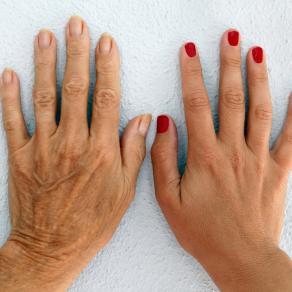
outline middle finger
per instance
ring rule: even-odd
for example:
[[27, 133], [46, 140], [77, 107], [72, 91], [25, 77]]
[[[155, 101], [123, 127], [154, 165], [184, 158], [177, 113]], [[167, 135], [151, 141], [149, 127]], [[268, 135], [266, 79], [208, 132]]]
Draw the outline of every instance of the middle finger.
[[67, 42], [67, 60], [62, 91], [62, 103], [60, 127], [66, 128], [66, 133], [79, 131], [86, 129], [88, 133], [87, 118], [87, 105], [89, 84], [90, 78], [89, 65], [90, 45], [88, 28], [85, 22], [78, 16], [74, 16], [70, 20], [66, 30]]
[[221, 43], [221, 59], [220, 82], [219, 118], [219, 137], [224, 143], [237, 144], [242, 142], [244, 137], [244, 123], [245, 109], [243, 85], [241, 69], [241, 61], [239, 33], [234, 30], [230, 30], [224, 33]]

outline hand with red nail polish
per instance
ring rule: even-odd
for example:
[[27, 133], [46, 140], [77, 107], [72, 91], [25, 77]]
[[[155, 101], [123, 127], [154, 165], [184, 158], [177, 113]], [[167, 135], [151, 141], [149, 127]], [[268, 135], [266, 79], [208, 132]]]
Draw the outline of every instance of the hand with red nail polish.
[[194, 43], [187, 43], [181, 50], [181, 64], [182, 86], [186, 123], [188, 134], [188, 150], [185, 171], [181, 177], [178, 168], [177, 156], [178, 144], [175, 124], [169, 116], [160, 116], [157, 120], [157, 133], [152, 149], [152, 157], [156, 196], [159, 204], [169, 224], [181, 246], [199, 261], [222, 291], [292, 291], [292, 261], [279, 247], [279, 242], [283, 220], [286, 185], [289, 173], [292, 167], [292, 145], [291, 141], [292, 123], [292, 101], [289, 106], [287, 121], [277, 142], [273, 148], [269, 150], [269, 140], [271, 128], [272, 108], [264, 53], [262, 48], [254, 47], [247, 54], [247, 68], [249, 92], [249, 111], [247, 120], [248, 128], [245, 134], [245, 102], [241, 70], [240, 36], [237, 30], [229, 30], [223, 36], [221, 43], [221, 70], [219, 96], [219, 132], [215, 132], [207, 91], [204, 85], [198, 51]]
[[42, 30], [35, 39], [35, 83], [33, 95], [36, 125], [35, 133], [31, 136], [28, 134], [21, 109], [19, 80], [15, 72], [10, 69], [5, 70], [0, 79], [0, 92], [2, 100], [3, 121], [7, 136], [9, 152], [9, 192], [11, 224], [11, 232], [7, 241], [0, 250], [0, 290], [5, 292], [16, 291], [26, 292], [43, 291], [65, 291], [94, 255], [106, 245], [113, 235], [120, 221], [134, 197], [136, 179], [145, 154], [145, 139], [151, 120], [151, 115], [141, 115], [130, 121], [125, 130], [120, 143], [119, 136], [119, 118], [120, 96], [119, 71], [119, 54], [117, 44], [109, 34], [103, 34], [96, 48], [96, 67], [97, 77], [93, 100], [91, 126], [88, 128], [87, 115], [88, 93], [90, 81], [90, 47], [89, 31], [85, 22], [79, 17], [72, 17], [66, 29], [67, 47], [67, 61], [62, 90], [61, 118], [59, 124], [56, 123], [56, 39], [50, 31]]

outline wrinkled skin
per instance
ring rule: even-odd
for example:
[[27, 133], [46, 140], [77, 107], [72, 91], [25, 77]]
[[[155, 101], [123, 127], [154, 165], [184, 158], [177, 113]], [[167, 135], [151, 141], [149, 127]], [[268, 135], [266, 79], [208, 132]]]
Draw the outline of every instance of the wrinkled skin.
[[[56, 291], [66, 289], [89, 261], [111, 238], [125, 212], [133, 199], [138, 172], [145, 155], [145, 137], [151, 121], [151, 115], [141, 115], [129, 122], [120, 143], [118, 134], [119, 122], [120, 87], [119, 82], [119, 55], [117, 46], [113, 38], [107, 34], [102, 35], [96, 49], [96, 65], [97, 79], [93, 103], [91, 127], [87, 126], [87, 104], [89, 81], [89, 32], [86, 23], [78, 17], [72, 17], [66, 29], [67, 45], [67, 61], [62, 92], [61, 121], [56, 125], [56, 39], [50, 31], [41, 31], [35, 40], [35, 84], [33, 93], [36, 122], [36, 130], [32, 137], [28, 136], [21, 110], [19, 92], [20, 82], [15, 72], [6, 68], [1, 77], [1, 90], [4, 124], [7, 134], [9, 153], [9, 190], [10, 212], [12, 225], [9, 238], [2, 250], [0, 261], [1, 270], [11, 270], [10, 274], [1, 273], [1, 282], [5, 283], [5, 291], [39, 291], [37, 286], [42, 285], [44, 291]], [[10, 285], [8, 280], [16, 273], [19, 285]], [[17, 264], [11, 269], [11, 261]]]
[[[289, 291], [292, 286], [292, 272], [291, 261], [278, 247], [283, 219], [285, 194], [288, 175], [292, 165], [292, 102], [289, 106], [287, 121], [281, 135], [273, 149], [269, 150], [269, 139], [272, 117], [272, 109], [264, 54], [261, 62], [256, 62], [253, 56], [254, 48], [249, 51], [247, 57], [247, 67], [249, 91], [248, 133], [244, 135], [245, 106], [241, 67], [240, 45], [230, 45], [227, 32], [222, 36], [221, 47], [221, 61], [219, 107], [219, 132], [215, 133], [208, 97], [203, 81], [198, 53], [194, 56], [189, 56], [183, 47], [180, 54], [181, 64], [183, 96], [188, 134], [188, 154], [185, 172], [180, 176], [177, 165], [177, 133], [173, 120], [168, 116], [168, 129], [158, 133], [152, 148], [152, 158], [157, 199], [164, 214], [182, 247], [199, 260], [222, 291]], [[286, 263], [281, 265], [278, 261]]]

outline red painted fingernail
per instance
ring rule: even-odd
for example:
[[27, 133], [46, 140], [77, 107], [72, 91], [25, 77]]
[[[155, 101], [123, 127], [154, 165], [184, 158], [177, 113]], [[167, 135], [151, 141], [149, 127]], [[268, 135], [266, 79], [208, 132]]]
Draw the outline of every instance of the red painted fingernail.
[[260, 47], [256, 47], [252, 49], [252, 54], [253, 58], [256, 63], [262, 63], [263, 59], [263, 49]]
[[185, 46], [185, 50], [188, 56], [191, 57], [195, 57], [196, 55], [196, 47], [194, 43], [190, 42], [188, 43], [186, 43]]
[[169, 126], [169, 120], [168, 116], [164, 115], [161, 115], [157, 117], [157, 133], [164, 133], [168, 130]]
[[232, 31], [228, 32], [228, 41], [231, 46], [237, 46], [239, 42], [239, 32], [237, 31]]

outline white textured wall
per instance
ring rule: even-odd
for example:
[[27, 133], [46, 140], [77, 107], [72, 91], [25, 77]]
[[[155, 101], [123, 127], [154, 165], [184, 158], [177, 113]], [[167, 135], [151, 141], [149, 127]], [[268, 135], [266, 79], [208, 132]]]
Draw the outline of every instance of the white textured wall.
[[[33, 80], [33, 52], [32, 45], [34, 36], [40, 28], [47, 27], [54, 31], [58, 39], [58, 87], [61, 85], [65, 60], [64, 27], [70, 15], [79, 14], [88, 22], [91, 31], [92, 49], [101, 33], [108, 30], [117, 40], [122, 54], [122, 90], [121, 125], [125, 126], [129, 119], [140, 113], [151, 112], [155, 116], [164, 112], [172, 115], [178, 124], [180, 143], [180, 156], [183, 161], [185, 154], [184, 146], [186, 142], [182, 107], [178, 60], [178, 49], [184, 41], [195, 40], [199, 47], [207, 86], [214, 110], [217, 104], [218, 62], [218, 49], [221, 32], [233, 26], [241, 31], [243, 42], [242, 55], [246, 54], [248, 47], [258, 43], [265, 48], [268, 55], [268, 63], [274, 110], [273, 128], [271, 142], [273, 142], [280, 131], [286, 111], [287, 97], [292, 87], [292, 0], [224, 0], [220, 1], [200, 0], [102, 0], [50, 1], [38, 0], [32, 1], [0, 0], [0, 71], [7, 65], [13, 68], [20, 74], [22, 85], [23, 107], [28, 126], [32, 131], [34, 122], [31, 95]], [[180, 248], [161, 214], [155, 200], [150, 159], [148, 154], [142, 169], [137, 188], [136, 199], [127, 213], [118, 231], [109, 245], [97, 255], [73, 286], [70, 291], [99, 291], [106, 292], [119, 291], [162, 292], [212, 291], [217, 290], [207, 275], [198, 264]], [[4, 132], [1, 125], [0, 135], [0, 243], [4, 243], [9, 231], [9, 225], [7, 201], [7, 152]], [[292, 256], [292, 178], [289, 185], [286, 216], [281, 246]], [[147, 143], [149, 149], [154, 137], [155, 123], [153, 123]], [[92, 58], [92, 75], [94, 70]]]

